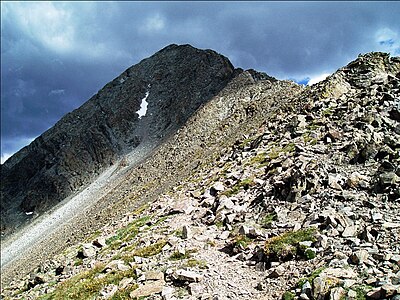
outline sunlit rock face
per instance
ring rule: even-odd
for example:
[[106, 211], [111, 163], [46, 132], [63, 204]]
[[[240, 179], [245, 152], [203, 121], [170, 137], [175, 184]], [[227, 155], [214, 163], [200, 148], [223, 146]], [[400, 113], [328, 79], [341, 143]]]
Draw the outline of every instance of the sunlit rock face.
[[170, 45], [130, 68], [106, 85], [95, 95], [79, 108], [66, 115], [54, 126], [8, 160], [1, 168], [1, 227], [3, 235], [10, 232], [21, 223], [45, 211], [89, 183], [106, 168], [115, 163], [121, 155], [131, 152], [140, 145], [148, 152], [184, 124], [187, 119], [204, 103], [221, 90], [234, 77], [235, 69], [227, 58], [211, 50], [200, 50], [188, 45]]

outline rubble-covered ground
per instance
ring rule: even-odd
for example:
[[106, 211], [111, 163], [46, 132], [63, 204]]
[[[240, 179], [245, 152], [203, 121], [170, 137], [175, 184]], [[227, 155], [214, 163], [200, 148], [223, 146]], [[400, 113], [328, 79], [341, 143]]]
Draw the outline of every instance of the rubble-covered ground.
[[216, 160], [199, 165], [196, 171], [172, 190], [121, 219], [115, 221], [84, 241], [49, 260], [27, 277], [17, 279], [2, 290], [3, 299], [305, 299], [358, 299], [400, 300], [400, 60], [381, 53], [371, 53], [362, 56], [323, 81], [306, 89], [273, 115], [266, 117], [257, 134], [241, 138]]

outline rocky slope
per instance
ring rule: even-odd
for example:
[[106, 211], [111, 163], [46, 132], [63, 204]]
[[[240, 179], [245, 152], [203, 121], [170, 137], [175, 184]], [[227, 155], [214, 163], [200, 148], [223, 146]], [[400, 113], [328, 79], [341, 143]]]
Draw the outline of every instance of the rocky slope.
[[[125, 207], [127, 211], [124, 217], [113, 220], [81, 242], [46, 260], [26, 276], [15, 276], [13, 281], [3, 285], [2, 296], [6, 299], [128, 299], [132, 298], [165, 299], [400, 299], [400, 168], [400, 60], [381, 53], [370, 53], [360, 57], [322, 82], [311, 87], [303, 88], [292, 83], [261, 78], [252, 71], [242, 72], [204, 106], [150, 158], [135, 168], [124, 183], [107, 197], [118, 199], [110, 207]], [[144, 202], [136, 211], [131, 208], [133, 203]], [[138, 178], [137, 169], [148, 176]]]
[[8, 160], [1, 167], [1, 229], [3, 235], [11, 232], [20, 224], [41, 214], [68, 196], [80, 190], [125, 154], [139, 149], [146, 154], [185, 123], [188, 118], [204, 103], [221, 90], [235, 75], [234, 68], [228, 59], [210, 50], [199, 50], [187, 45], [170, 45], [136, 65], [131, 67], [109, 83], [81, 107], [65, 116], [54, 126]]

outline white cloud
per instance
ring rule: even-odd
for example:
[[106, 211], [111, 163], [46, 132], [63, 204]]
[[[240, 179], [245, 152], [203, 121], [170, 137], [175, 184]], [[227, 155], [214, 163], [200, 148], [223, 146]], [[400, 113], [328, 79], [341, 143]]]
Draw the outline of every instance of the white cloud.
[[56, 90], [51, 90], [48, 95], [51, 96], [63, 95], [65, 94], [65, 90], [63, 89], [54, 89]]
[[36, 92], [36, 90], [32, 82], [30, 81], [26, 81], [21, 79], [17, 79], [17, 83], [13, 91], [13, 95], [16, 97], [28, 97], [34, 95]]
[[16, 138], [12, 138], [8, 139], [4, 138], [1, 141], [1, 164], [3, 164], [6, 160], [17, 152], [24, 147], [30, 144], [36, 137], [30, 137], [32, 138], [24, 137], [18, 137]]
[[164, 19], [160, 14], [156, 14], [156, 15], [150, 17], [145, 20], [144, 26], [141, 27], [142, 31], [149, 32], [153, 32], [160, 31], [165, 28], [165, 23]]
[[75, 31], [71, 21], [71, 13], [67, 10], [65, 10], [60, 7], [56, 7], [55, 3], [47, 2], [39, 2], [21, 3], [6, 3], [8, 14], [12, 15], [14, 21], [22, 31], [35, 41], [37, 41], [47, 48], [51, 49], [57, 52], [68, 52], [73, 48]]
[[316, 84], [317, 83], [323, 80], [331, 74], [327, 73], [322, 73], [324, 74], [314, 75], [316, 76], [311, 76], [307, 84], [310, 85]]
[[[2, 10], [5, 6], [6, 13], [2, 13], [2, 17], [12, 20], [13, 25], [22, 33], [21, 39], [18, 43], [26, 44], [28, 40], [33, 41], [35, 45], [39, 45], [60, 55], [78, 54], [79, 57], [102, 58], [112, 53], [116, 56], [126, 56], [125, 50], [118, 49], [114, 49], [114, 45], [103, 41], [100, 35], [102, 33], [100, 25], [92, 26], [90, 18], [82, 18], [79, 13], [91, 15], [93, 7], [90, 3], [77, 4], [50, 2], [8, 2], [3, 5], [2, 1]], [[158, 29], [163, 25], [163, 21], [158, 17], [147, 20], [149, 28]]]
[[378, 45], [379, 45], [380, 51], [383, 51], [391, 53], [393, 55], [399, 55], [400, 53], [400, 49], [399, 34], [391, 29], [389, 28], [383, 28], [379, 30], [378, 30], [375, 35], [375, 40]]
[[1, 164], [5, 164], [4, 163], [8, 158], [12, 156], [12, 154], [10, 153], [2, 153], [1, 156]]

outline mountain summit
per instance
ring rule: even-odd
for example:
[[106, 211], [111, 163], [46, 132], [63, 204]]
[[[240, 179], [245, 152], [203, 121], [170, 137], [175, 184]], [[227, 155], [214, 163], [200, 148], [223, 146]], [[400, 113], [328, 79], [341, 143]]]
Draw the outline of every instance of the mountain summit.
[[211, 50], [198, 50], [189, 45], [169, 45], [152, 56], [129, 68], [119, 76], [106, 85], [95, 95], [79, 108], [63, 117], [57, 124], [10, 158], [1, 168], [1, 191], [2, 195], [1, 208], [1, 232], [6, 233], [25, 220], [42, 213], [93, 180], [98, 174], [117, 161], [119, 157], [137, 149], [143, 157], [147, 154], [163, 140], [185, 123], [188, 118], [204, 103], [221, 90], [234, 77], [235, 69], [227, 58]]

